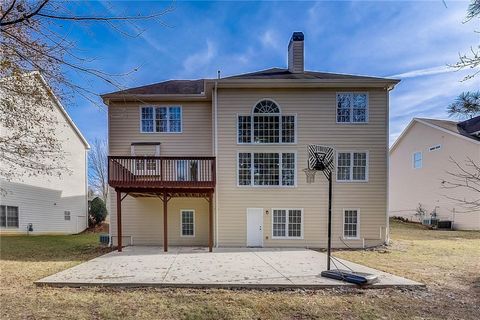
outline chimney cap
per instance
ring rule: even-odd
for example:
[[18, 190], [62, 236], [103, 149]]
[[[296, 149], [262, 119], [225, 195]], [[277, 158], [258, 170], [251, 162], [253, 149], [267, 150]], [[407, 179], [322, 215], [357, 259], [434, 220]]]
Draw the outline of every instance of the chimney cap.
[[292, 36], [291, 41], [304, 41], [304, 36], [303, 32], [293, 32]]

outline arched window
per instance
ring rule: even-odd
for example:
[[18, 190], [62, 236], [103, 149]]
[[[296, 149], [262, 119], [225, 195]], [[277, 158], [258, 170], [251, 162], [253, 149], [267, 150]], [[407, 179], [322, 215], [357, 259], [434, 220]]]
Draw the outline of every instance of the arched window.
[[238, 143], [272, 144], [283, 143], [295, 143], [295, 115], [282, 115], [280, 108], [274, 101], [268, 99], [264, 99], [260, 101], [253, 107], [251, 115], [238, 115]]
[[253, 110], [253, 113], [258, 114], [258, 113], [265, 114], [276, 113], [280, 113], [280, 110], [276, 103], [270, 100], [262, 100], [256, 104]]

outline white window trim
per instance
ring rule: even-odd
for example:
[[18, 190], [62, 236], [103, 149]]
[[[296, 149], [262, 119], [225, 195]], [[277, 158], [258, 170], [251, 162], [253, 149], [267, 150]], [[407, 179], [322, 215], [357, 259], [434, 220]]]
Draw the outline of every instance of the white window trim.
[[[0, 229], [4, 230], [9, 229], [19, 229], [20, 227], [20, 223], [21, 213], [20, 206], [14, 205], [10, 205], [2, 204], [2, 206], [5, 206], [6, 213], [5, 217], [6, 225], [5, 227], [0, 227]], [[7, 226], [8, 217], [8, 213], [7, 207], [17, 207], [18, 213], [18, 226], [14, 227], [10, 226]]]
[[[414, 151], [412, 154], [412, 168], [416, 170], [417, 169], [421, 169], [423, 166], [423, 152], [421, 151]], [[416, 154], [419, 153], [420, 155], [420, 165], [419, 167], [415, 167], [415, 154]]]
[[[271, 238], [275, 240], [286, 240], [284, 239], [293, 240], [303, 240], [304, 238], [304, 209], [302, 208], [272, 208], [271, 211]], [[289, 215], [288, 211], [290, 210], [300, 210], [301, 212], [301, 236], [299, 237], [294, 237], [288, 236], [288, 223]], [[274, 211], [275, 210], [286, 210], [287, 214], [286, 219], [286, 227], [285, 232], [286, 236], [281, 237], [273, 235]]]
[[[359, 240], [360, 238], [360, 209], [356, 208], [343, 208], [342, 223], [342, 238], [346, 240]], [[357, 236], [355, 237], [345, 237], [345, 212], [348, 211], [356, 211], [357, 213], [357, 225], [356, 232]]]
[[[369, 181], [369, 151], [367, 150], [336, 150], [335, 159], [335, 179], [337, 183], [368, 183]], [[365, 180], [353, 180], [353, 153], [366, 153], [366, 161]], [[351, 157], [350, 174], [350, 179], [348, 180], [339, 180], [338, 177], [338, 153], [350, 153]]]
[[[195, 222], [195, 218], [196, 214], [194, 209], [181, 209], [180, 212], [180, 236], [184, 238], [194, 238], [196, 233], [195, 231], [196, 227], [195, 228], [196, 223]], [[193, 212], [193, 235], [183, 235], [183, 224], [182, 220], [183, 212]]]
[[[368, 124], [369, 122], [369, 92], [361, 91], [348, 91], [342, 92], [344, 91], [340, 91], [335, 93], [335, 118], [336, 124], [353, 125], [361, 125]], [[353, 109], [353, 104], [351, 104], [350, 109], [350, 121], [346, 122], [339, 122], [338, 119], [338, 113], [337, 115], [338, 109], [338, 94], [366, 94], [366, 100], [367, 104], [366, 109], [366, 121], [364, 122], [354, 122], [352, 121]]]
[[[297, 153], [296, 151], [287, 150], [283, 151], [266, 151], [262, 152], [258, 151], [251, 151], [248, 150], [244, 151], [237, 151], [236, 171], [237, 179], [237, 187], [242, 188], [296, 188], [297, 186]], [[254, 185], [254, 167], [253, 163], [254, 159], [253, 154], [255, 153], [275, 153], [279, 154], [279, 182], [281, 182], [282, 174], [282, 153], [293, 153], [295, 162], [294, 177], [294, 185], [264, 185], [266, 186], [258, 185]], [[239, 153], [251, 153], [251, 166], [250, 170], [251, 184], [249, 185], [240, 185], [239, 176]]]
[[[72, 218], [71, 211], [69, 210], [65, 210], [64, 213], [64, 221], [69, 221], [73, 220], [70, 218]], [[68, 216], [68, 219], [65, 218]]]
[[[139, 107], [139, 115], [140, 133], [147, 134], [179, 134], [183, 133], [183, 106], [181, 105], [143, 105]], [[180, 109], [180, 131], [176, 132], [171, 131], [159, 132], [161, 131], [156, 131], [156, 108], [160, 108], [161, 107], [167, 108], [167, 119], [169, 119], [169, 107], [179, 107]], [[143, 131], [142, 124], [142, 109], [145, 108], [153, 108], [153, 127], [154, 131], [150, 132], [147, 132]], [[169, 129], [169, 125], [167, 125], [168, 130]], [[167, 123], [169, 123], [169, 120], [167, 120]]]
[[[297, 144], [297, 113], [289, 114], [284, 114], [280, 105], [274, 100], [270, 98], [263, 98], [257, 101], [256, 101], [251, 110], [249, 114], [244, 114], [236, 113], [236, 133], [237, 131], [236, 139], [237, 145], [260, 145], [264, 146], [273, 145], [293, 145]], [[253, 116], [256, 115], [279, 115], [279, 143], [254, 143], [254, 123]], [[282, 116], [294, 116], [294, 142], [290, 142], [286, 143], [282, 142], [283, 129], [282, 128]], [[239, 116], [250, 116], [250, 122], [251, 126], [250, 133], [250, 142], [239, 142], [239, 138], [238, 121]], [[264, 100], [268, 100], [276, 104], [279, 109], [280, 113], [254, 113], [255, 108], [257, 104]]]

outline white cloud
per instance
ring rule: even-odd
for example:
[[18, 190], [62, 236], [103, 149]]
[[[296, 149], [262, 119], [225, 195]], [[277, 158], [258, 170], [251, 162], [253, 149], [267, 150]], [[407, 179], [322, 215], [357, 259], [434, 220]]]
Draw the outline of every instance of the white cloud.
[[408, 71], [403, 73], [398, 74], [389, 76], [387, 77], [394, 78], [412, 78], [430, 75], [432, 75], [450, 72], [454, 72], [455, 70], [448, 66], [438, 66], [436, 67], [426, 68]]
[[183, 63], [184, 71], [191, 74], [195, 71], [202, 69], [209, 65], [212, 60], [217, 54], [217, 49], [215, 44], [212, 41], [208, 40], [206, 42], [207, 47], [203, 50], [199, 52], [190, 55], [185, 59]]
[[278, 38], [278, 36], [275, 32], [271, 30], [268, 30], [261, 35], [260, 40], [262, 44], [264, 47], [268, 47], [276, 49], [279, 49], [280, 47], [280, 42]]

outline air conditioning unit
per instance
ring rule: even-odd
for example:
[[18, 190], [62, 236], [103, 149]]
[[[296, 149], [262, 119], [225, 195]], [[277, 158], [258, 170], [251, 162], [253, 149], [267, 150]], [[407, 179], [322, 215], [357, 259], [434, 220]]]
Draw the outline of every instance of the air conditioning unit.
[[100, 234], [100, 235], [99, 239], [101, 244], [103, 245], [107, 245], [109, 244], [109, 240], [110, 240], [109, 234]]

